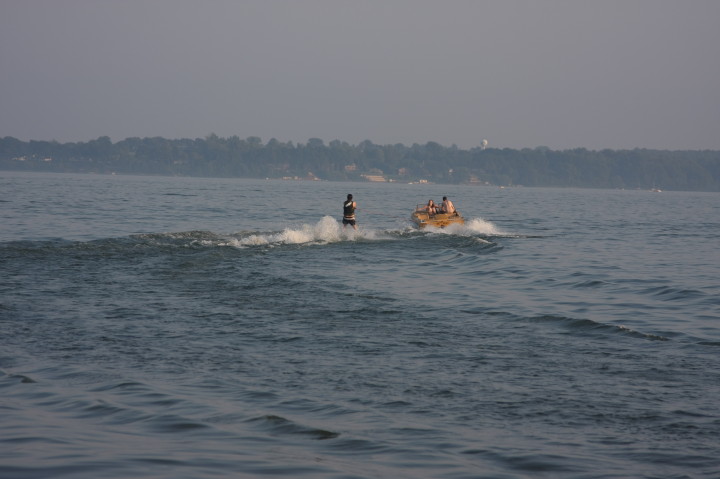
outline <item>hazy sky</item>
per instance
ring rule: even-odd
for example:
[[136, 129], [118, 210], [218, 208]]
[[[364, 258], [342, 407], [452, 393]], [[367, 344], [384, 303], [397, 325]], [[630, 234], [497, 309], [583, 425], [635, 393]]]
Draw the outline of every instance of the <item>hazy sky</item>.
[[129, 137], [199, 138], [211, 134], [304, 142], [311, 138], [384, 144], [437, 142], [445, 146], [474, 147], [485, 137], [493, 147], [607, 148], [720, 149], [720, 0], [66, 0], [0, 0], [0, 137], [11, 136], [24, 140], [86, 141], [108, 135], [114, 142]]

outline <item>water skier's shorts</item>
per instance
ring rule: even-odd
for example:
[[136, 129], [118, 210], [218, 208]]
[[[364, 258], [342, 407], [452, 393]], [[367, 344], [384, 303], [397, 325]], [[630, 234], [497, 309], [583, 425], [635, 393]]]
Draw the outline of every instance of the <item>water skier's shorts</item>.
[[356, 225], [356, 220], [353, 218], [343, 218], [342, 222], [344, 226], [345, 225], [349, 225], [354, 226]]

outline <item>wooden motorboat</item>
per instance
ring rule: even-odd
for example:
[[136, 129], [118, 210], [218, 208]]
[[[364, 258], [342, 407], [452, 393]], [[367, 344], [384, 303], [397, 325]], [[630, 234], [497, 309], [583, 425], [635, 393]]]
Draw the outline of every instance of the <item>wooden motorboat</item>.
[[444, 228], [453, 224], [464, 224], [465, 220], [461, 214], [457, 210], [453, 213], [449, 214], [445, 213], [428, 214], [426, 205], [422, 204], [418, 204], [411, 215], [411, 220], [420, 228], [429, 227]]

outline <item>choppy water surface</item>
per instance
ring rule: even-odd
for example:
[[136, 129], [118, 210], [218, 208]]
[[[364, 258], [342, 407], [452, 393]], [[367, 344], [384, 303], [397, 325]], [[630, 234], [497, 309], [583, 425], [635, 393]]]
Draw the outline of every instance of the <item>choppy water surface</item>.
[[[0, 172], [0, 234], [0, 477], [128, 478], [302, 477], [323, 478], [519, 478], [720, 477], [720, 256], [720, 196], [704, 193], [573, 190], [170, 178], [40, 175]], [[465, 226], [440, 230], [414, 231], [407, 219], [413, 205], [448, 194], [468, 220]], [[359, 204], [360, 231], [342, 230], [338, 215], [346, 193], [353, 193]]]

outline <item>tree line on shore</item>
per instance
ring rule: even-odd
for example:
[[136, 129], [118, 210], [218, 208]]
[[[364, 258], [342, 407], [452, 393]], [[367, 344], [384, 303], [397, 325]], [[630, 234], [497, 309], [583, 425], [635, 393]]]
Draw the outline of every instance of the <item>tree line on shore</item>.
[[589, 150], [582, 148], [556, 151], [546, 147], [518, 149], [477, 148], [460, 149], [456, 146], [447, 147], [434, 142], [409, 146], [401, 144], [379, 145], [367, 140], [356, 145], [337, 140], [327, 143], [315, 137], [304, 143], [282, 142], [272, 139], [265, 143], [258, 137], [240, 138], [236, 136], [225, 138], [212, 134], [198, 139], [130, 138], [113, 143], [107, 135], [87, 142], [63, 143], [52, 141], [22, 141], [12, 137], [0, 138], [0, 169], [51, 172], [183, 176], [310, 179], [338, 181], [360, 181], [369, 180], [458, 184], [483, 184], [507, 186], [647, 189], [656, 188], [692, 191], [720, 191], [720, 150], [689, 150], [677, 151], [644, 149], [622, 150]]

